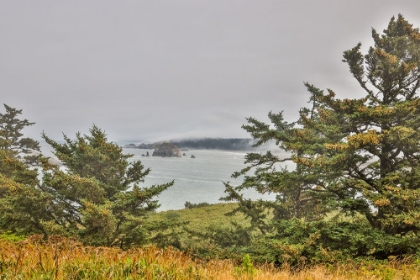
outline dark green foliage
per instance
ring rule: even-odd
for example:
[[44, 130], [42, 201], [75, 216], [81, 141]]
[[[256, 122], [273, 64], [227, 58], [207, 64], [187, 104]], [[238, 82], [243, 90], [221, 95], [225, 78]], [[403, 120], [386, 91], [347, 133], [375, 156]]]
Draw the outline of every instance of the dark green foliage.
[[0, 231], [8, 230], [18, 234], [26, 234], [40, 232], [46, 234], [42, 224], [44, 220], [49, 220], [51, 217], [47, 210], [51, 205], [51, 196], [43, 192], [37, 187], [39, 183], [36, 170], [31, 170], [22, 162], [4, 151], [0, 151]]
[[4, 105], [6, 112], [3, 114], [0, 113], [0, 149], [8, 152], [12, 153], [15, 158], [24, 159], [27, 164], [35, 164], [40, 156], [40, 148], [38, 142], [30, 138], [24, 138], [22, 131], [25, 127], [30, 126], [34, 124], [25, 119], [22, 120], [17, 117], [22, 114], [22, 110], [18, 110], [9, 106], [5, 104]]
[[193, 203], [186, 201], [184, 205], [186, 209], [191, 209], [196, 208], [209, 206], [210, 204], [205, 202], [199, 203]]
[[[126, 247], [148, 241], [151, 231], [158, 230], [152, 225], [147, 223], [148, 214], [160, 207], [155, 197], [174, 183], [144, 187], [140, 185], [150, 170], [144, 168], [139, 161], [129, 162], [130, 155], [123, 155], [121, 147], [107, 140], [105, 133], [95, 126], [90, 131], [90, 135], [77, 134], [75, 141], [64, 135], [65, 144], [59, 144], [43, 134], [44, 140], [54, 148], [54, 153], [61, 162], [62, 166], [54, 165], [38, 154], [28, 157], [28, 153], [39, 150], [38, 143], [28, 138], [23, 138], [22, 129], [34, 123], [16, 118], [22, 112], [5, 105], [7, 113], [0, 116], [0, 230], [20, 234], [42, 233], [45, 238], [52, 234], [57, 234], [75, 237], [86, 243], [94, 245], [115, 245]], [[30, 168], [29, 164], [36, 164], [42, 167], [42, 182], [39, 179], [40, 168]]]
[[229, 225], [225, 225], [217, 227], [207, 228], [205, 234], [201, 234], [201, 239], [208, 240], [208, 244], [211, 244], [218, 248], [223, 249], [235, 247], [243, 247], [250, 243], [251, 239], [251, 231], [249, 227], [245, 227], [237, 223], [233, 222]]
[[249, 247], [249, 252], [251, 252], [257, 262], [263, 262], [267, 261], [279, 264], [286, 262], [293, 265], [312, 263], [327, 263], [344, 262], [350, 259], [369, 258], [382, 259], [386, 259], [390, 256], [404, 256], [417, 253], [419, 237], [413, 235], [409, 236], [395, 236], [388, 234], [383, 230], [372, 228], [369, 223], [365, 218], [356, 218], [351, 220], [335, 219], [327, 221], [317, 221], [307, 222], [298, 219], [284, 220], [278, 222], [276, 226], [276, 231], [273, 235], [269, 235], [253, 241]]
[[[270, 125], [248, 117], [248, 124], [243, 126], [257, 142], [257, 147], [272, 139], [289, 156], [281, 157], [269, 152], [265, 154], [251, 153], [246, 156], [247, 167], [232, 176], [244, 176], [244, 182], [239, 186], [226, 185], [227, 196], [223, 200], [236, 201], [240, 204], [237, 210], [249, 217], [254, 228], [259, 228], [269, 246], [258, 246], [268, 250], [260, 256], [269, 256], [272, 261], [282, 262], [291, 260], [295, 263], [304, 260], [315, 261], [362, 256], [382, 258], [392, 255], [414, 254], [418, 248], [418, 234], [420, 230], [420, 129], [420, 33], [399, 14], [398, 19], [392, 18], [383, 36], [372, 30], [374, 44], [365, 56], [360, 53], [361, 43], [344, 53], [344, 61], [349, 65], [350, 71], [366, 93], [363, 99], [337, 99], [332, 89], [325, 93], [311, 84], [304, 84], [310, 94], [309, 108], [302, 108], [297, 122], [286, 122], [281, 114], [269, 113]], [[277, 194], [276, 200], [272, 202], [253, 202], [244, 198], [239, 192], [246, 188], [252, 188], [261, 193], [271, 192]], [[361, 218], [347, 222], [325, 221], [325, 216], [332, 211]], [[273, 214], [272, 223], [266, 223], [267, 212]], [[289, 168], [283, 168], [280, 164], [289, 164]]]
[[251, 241], [258, 233], [253, 232], [252, 228], [243, 226], [237, 223], [233, 222], [229, 225], [222, 225], [214, 227], [208, 227], [199, 231], [193, 230], [187, 227], [185, 230], [193, 241], [189, 247], [182, 249], [186, 249], [194, 255], [201, 258], [212, 259], [230, 259], [240, 261], [243, 255], [251, 250], [250, 248]]
[[145, 169], [139, 161], [133, 162], [127, 160], [133, 155], [123, 155], [121, 147], [112, 142], [108, 142], [105, 133], [97, 127], [93, 126], [89, 135], [81, 135], [79, 132], [73, 140], [64, 135], [65, 144], [59, 144], [43, 134], [43, 138], [53, 147], [54, 153], [66, 169], [55, 166], [44, 161], [44, 171], [43, 182], [41, 187], [42, 191], [53, 196], [54, 208], [50, 210], [54, 217], [46, 226], [52, 232], [79, 236], [86, 243], [97, 245], [118, 245], [122, 247], [126, 247], [132, 244], [143, 244], [148, 238], [150, 229], [145, 227], [145, 220], [148, 214], [158, 208], [159, 204], [154, 198], [173, 184], [173, 182], [162, 185], [154, 185], [150, 187], [143, 187], [139, 185], [151, 170]]
[[[263, 234], [267, 234], [272, 227], [266, 224], [267, 213], [272, 213], [275, 220], [298, 218], [304, 218], [308, 220], [318, 220], [323, 218], [325, 214], [332, 210], [330, 205], [334, 203], [332, 194], [328, 192], [321, 176], [324, 172], [317, 166], [307, 165], [307, 161], [311, 156], [327, 151], [323, 144], [323, 139], [310, 127], [302, 127], [301, 121], [290, 123], [284, 121], [282, 113], [276, 114], [270, 112], [269, 117], [273, 126], [260, 122], [253, 118], [248, 118], [249, 125], [242, 126], [257, 140], [257, 147], [273, 139], [279, 147], [290, 156], [282, 157], [274, 154], [269, 151], [265, 154], [255, 153], [247, 154], [245, 163], [249, 165], [239, 172], [234, 173], [233, 178], [244, 176], [244, 181], [241, 185], [233, 187], [229, 183], [225, 184], [227, 196], [223, 200], [241, 202], [237, 210], [246, 214], [251, 220], [251, 224], [260, 229]], [[277, 193], [275, 202], [262, 201], [254, 202], [249, 199], [244, 199], [240, 191], [247, 188], [253, 188], [261, 193]], [[316, 117], [315, 109], [317, 105], [315, 101], [312, 110], [304, 109], [300, 110], [302, 116], [309, 112], [312, 118]], [[312, 98], [320, 94], [318, 91], [312, 91]], [[281, 164], [289, 164], [289, 168], [282, 167]], [[308, 90], [312, 90], [312, 86], [306, 84]], [[291, 169], [290, 165], [295, 165], [296, 169]], [[248, 174], [252, 171], [253, 175]]]
[[[420, 86], [420, 31], [412, 27], [400, 14], [397, 19], [393, 18], [382, 36], [372, 29], [372, 34], [375, 44], [364, 57], [360, 52], [360, 44], [344, 53], [344, 61], [348, 63], [350, 70], [367, 94], [364, 99], [338, 101], [333, 98], [332, 93], [324, 99], [328, 111], [334, 114], [327, 120], [334, 120], [349, 124], [342, 131], [348, 134], [347, 143], [341, 142], [332, 143], [328, 148], [336, 151], [340, 159], [337, 163], [342, 167], [342, 173], [346, 175], [342, 185], [363, 194], [364, 202], [352, 200], [361, 203], [360, 209], [373, 227], [383, 229], [390, 234], [417, 234], [420, 228], [419, 220], [420, 214], [419, 207], [420, 189], [418, 156], [420, 152], [419, 140], [420, 114], [420, 100], [418, 95]], [[342, 207], [349, 210], [354, 207], [350, 202]], [[374, 205], [378, 211], [369, 210], [369, 205]]]
[[37, 170], [29, 167], [37, 164], [40, 157], [38, 142], [32, 139], [23, 137], [22, 131], [26, 127], [34, 124], [25, 119], [23, 120], [19, 119], [22, 110], [18, 110], [4, 104], [7, 113], [0, 114], [0, 231], [8, 231], [18, 234], [23, 234], [39, 232], [45, 233], [41, 222], [50, 218], [46, 210], [50, 204], [50, 196], [41, 192], [38, 187], [39, 183]]
[[182, 244], [182, 236], [185, 235], [185, 230], [184, 232], [183, 227], [189, 223], [184, 221], [178, 221], [178, 219], [173, 217], [168, 217], [168, 220], [164, 221], [148, 221], [146, 226], [151, 234], [150, 242], [157, 246], [162, 248], [167, 247], [173, 247], [179, 249], [185, 249]]

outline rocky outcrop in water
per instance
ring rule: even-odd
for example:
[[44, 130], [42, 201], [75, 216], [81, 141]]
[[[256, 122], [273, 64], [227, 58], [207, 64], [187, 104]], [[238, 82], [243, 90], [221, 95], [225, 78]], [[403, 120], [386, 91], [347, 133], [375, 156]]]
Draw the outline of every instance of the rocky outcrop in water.
[[170, 143], [162, 143], [164, 144], [160, 144], [156, 145], [153, 153], [152, 156], [169, 157], [181, 157], [181, 155], [180, 151], [178, 147]]

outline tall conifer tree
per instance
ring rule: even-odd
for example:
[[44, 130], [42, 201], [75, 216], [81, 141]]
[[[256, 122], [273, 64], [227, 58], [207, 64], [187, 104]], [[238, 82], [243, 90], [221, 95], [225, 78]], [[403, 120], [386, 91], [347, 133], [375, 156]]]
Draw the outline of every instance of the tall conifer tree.
[[41, 156], [38, 142], [30, 138], [24, 137], [23, 132], [24, 128], [35, 124], [25, 119], [20, 119], [21, 111], [4, 104], [6, 112], [0, 115], [0, 231], [9, 231], [21, 234], [27, 234], [39, 232], [47, 234], [43, 227], [42, 222], [51, 218], [46, 210], [51, 201], [51, 197], [38, 189], [39, 183], [37, 169], [31, 168], [30, 165], [37, 165]]
[[[277, 200], [273, 202], [264, 202], [265, 205], [285, 210], [287, 214], [279, 218], [284, 219], [299, 217], [309, 220], [335, 209], [350, 214], [358, 213], [364, 215], [372, 227], [392, 236], [416, 236], [420, 229], [420, 80], [420, 31], [407, 22], [402, 15], [392, 19], [382, 35], [372, 28], [373, 45], [365, 56], [361, 52], [361, 43], [344, 53], [344, 62], [348, 64], [351, 73], [366, 94], [365, 98], [355, 99], [338, 99], [333, 91], [329, 89], [326, 93], [311, 85], [305, 84], [311, 95], [309, 108], [301, 108], [299, 120], [291, 124], [284, 121], [282, 114], [269, 114], [271, 125], [249, 118], [248, 125], [242, 126], [258, 141], [257, 145], [273, 139], [282, 150], [291, 155], [284, 158], [268, 153], [264, 155], [255, 153], [248, 154], [245, 161], [250, 165], [233, 176], [245, 175], [244, 183], [236, 187], [226, 184], [227, 199], [241, 201], [240, 209], [247, 213], [245, 205], [253, 205], [237, 193], [244, 188], [254, 188], [261, 193], [272, 192], [277, 194]], [[297, 166], [292, 170], [279, 167], [279, 163], [292, 160]]]
[[352, 198], [345, 201], [341, 207], [345, 210], [357, 211], [364, 214], [373, 227], [380, 228], [391, 234], [400, 234], [417, 233], [420, 229], [420, 131], [420, 101], [419, 97], [420, 79], [420, 37], [419, 28], [414, 28], [400, 14], [397, 19], [393, 17], [382, 35], [378, 34], [375, 29], [371, 30], [375, 45], [371, 47], [366, 55], [362, 55], [360, 43], [352, 49], [344, 52], [344, 61], [349, 65], [350, 71], [366, 93], [365, 98], [357, 100], [337, 100], [332, 91], [321, 99], [325, 107], [325, 123], [341, 123], [340, 130], [347, 138], [326, 144], [327, 149], [334, 150], [337, 155], [335, 161], [327, 161], [327, 166], [334, 164], [341, 169], [340, 186], [341, 190], [348, 189], [358, 192]]
[[44, 174], [41, 189], [54, 197], [54, 206], [50, 209], [55, 218], [45, 225], [50, 232], [79, 236], [84, 242], [95, 245], [118, 245], [126, 248], [132, 244], [141, 244], [147, 241], [149, 234], [146, 224], [147, 214], [157, 209], [159, 205], [155, 197], [171, 186], [173, 182], [161, 185], [154, 185], [150, 187], [142, 187], [140, 184], [149, 173], [151, 169], [145, 169], [140, 161], [129, 162], [128, 160], [132, 155], [123, 154], [122, 148], [116, 144], [108, 141], [105, 133], [94, 125], [90, 130], [90, 135], [77, 134], [74, 140], [64, 135], [65, 144], [60, 144], [43, 134], [43, 138], [54, 150], [54, 154], [62, 162], [65, 171], [61, 168], [44, 161]]
[[6, 111], [4, 114], [0, 112], [0, 149], [8, 152], [13, 154], [14, 157], [24, 159], [26, 163], [31, 164], [35, 164], [39, 158], [40, 152], [39, 142], [31, 138], [23, 137], [23, 133], [22, 130], [26, 127], [34, 125], [35, 123], [30, 122], [26, 119], [19, 119], [19, 115], [22, 115], [22, 110], [18, 110], [9, 106], [5, 104], [4, 105]]

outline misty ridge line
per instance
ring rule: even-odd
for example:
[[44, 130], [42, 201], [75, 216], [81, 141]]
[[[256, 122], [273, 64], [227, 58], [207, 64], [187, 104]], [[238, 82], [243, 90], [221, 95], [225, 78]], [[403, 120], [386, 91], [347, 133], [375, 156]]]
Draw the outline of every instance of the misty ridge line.
[[160, 141], [152, 143], [145, 143], [137, 144], [131, 143], [124, 146], [124, 148], [150, 149], [154, 149], [158, 145], [165, 143], [171, 143], [179, 148], [194, 149], [209, 149], [220, 150], [243, 151], [249, 151], [258, 149], [254, 145], [258, 142], [251, 138], [195, 138], [193, 139], [184, 139], [176, 140]]

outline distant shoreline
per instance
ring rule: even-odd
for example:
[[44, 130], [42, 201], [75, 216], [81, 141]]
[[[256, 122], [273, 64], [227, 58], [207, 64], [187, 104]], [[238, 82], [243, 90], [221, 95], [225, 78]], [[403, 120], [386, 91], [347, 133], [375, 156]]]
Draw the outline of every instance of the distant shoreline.
[[212, 150], [210, 149], [218, 150], [241, 151], [248, 151], [257, 150], [253, 145], [257, 142], [251, 138], [202, 138], [200, 139], [172, 140], [166, 141], [161, 141], [153, 143], [130, 144], [124, 145], [124, 148], [149, 149], [154, 149], [156, 145], [164, 143], [170, 143], [176, 146], [181, 149]]

